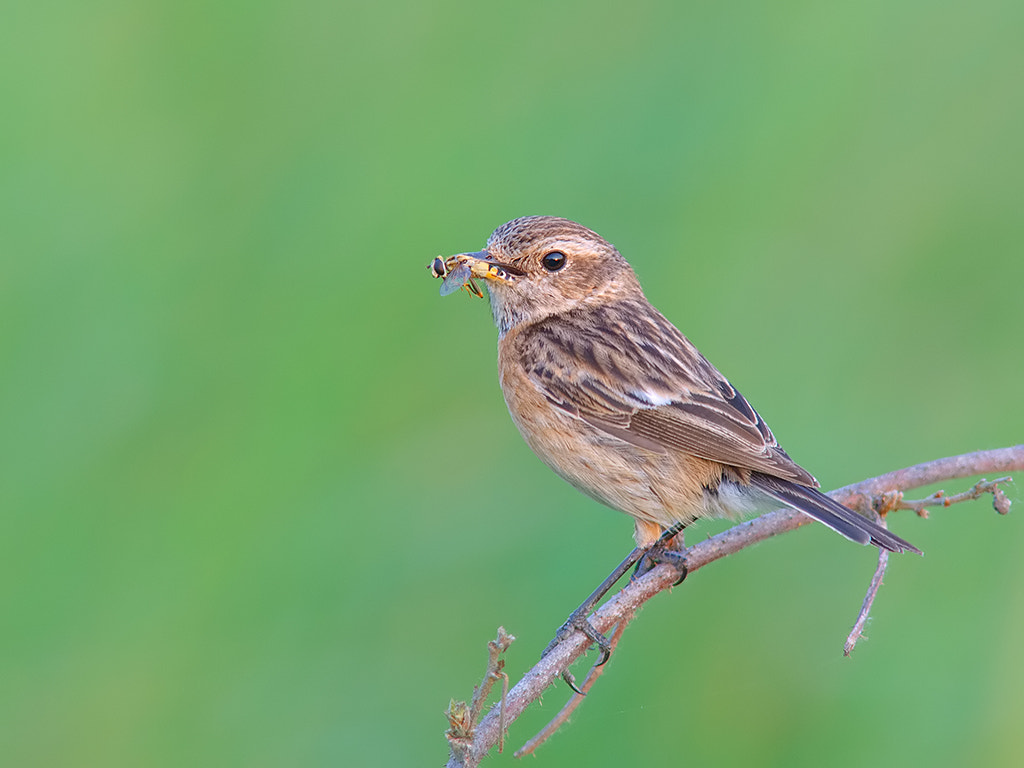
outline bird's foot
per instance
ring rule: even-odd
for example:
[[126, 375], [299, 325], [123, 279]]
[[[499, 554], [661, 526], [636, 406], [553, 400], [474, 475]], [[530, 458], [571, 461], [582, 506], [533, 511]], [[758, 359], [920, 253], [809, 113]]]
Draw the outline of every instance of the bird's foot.
[[687, 556], [689, 551], [685, 548], [678, 549], [671, 546], [673, 540], [663, 538], [657, 542], [646, 552], [640, 558], [636, 566], [632, 579], [640, 578], [659, 564], [664, 563], [669, 565], [676, 569], [680, 574], [673, 586], [679, 585], [686, 577], [688, 573]]
[[[548, 655], [553, 649], [566, 640], [576, 632], [580, 632], [586, 636], [591, 643], [597, 646], [602, 654], [594, 667], [604, 665], [610, 657], [612, 649], [609, 639], [595, 628], [588, 618], [589, 611], [580, 610], [585, 606], [581, 607], [572, 613], [558, 630], [555, 636], [542, 653], [542, 658]], [[567, 669], [562, 675], [563, 679], [572, 690], [579, 695], [584, 695], [576, 685], [573, 677]]]

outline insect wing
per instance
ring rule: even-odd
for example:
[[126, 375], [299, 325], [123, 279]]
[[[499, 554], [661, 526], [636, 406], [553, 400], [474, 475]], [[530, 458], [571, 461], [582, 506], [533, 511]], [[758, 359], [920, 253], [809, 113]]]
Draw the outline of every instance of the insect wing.
[[470, 268], [468, 264], [464, 262], [455, 266], [446, 276], [440, 288], [440, 296], [446, 296], [456, 292], [465, 284], [469, 281], [471, 274]]

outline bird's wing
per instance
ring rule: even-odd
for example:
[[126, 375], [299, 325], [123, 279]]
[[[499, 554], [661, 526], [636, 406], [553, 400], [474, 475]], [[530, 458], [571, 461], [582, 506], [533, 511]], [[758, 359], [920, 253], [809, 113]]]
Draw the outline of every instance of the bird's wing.
[[555, 315], [525, 328], [517, 340], [517, 357], [526, 374], [549, 402], [607, 433], [647, 449], [661, 452], [681, 451], [742, 470], [758, 472], [808, 486], [818, 485], [813, 477], [788, 457], [762, 419], [744, 398], [676, 328], [646, 302], [622, 302]]

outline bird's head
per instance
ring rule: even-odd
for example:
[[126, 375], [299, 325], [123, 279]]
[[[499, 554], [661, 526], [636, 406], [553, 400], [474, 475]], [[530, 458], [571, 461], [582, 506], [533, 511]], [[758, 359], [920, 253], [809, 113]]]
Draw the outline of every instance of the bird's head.
[[451, 265], [463, 264], [472, 277], [483, 279], [488, 290], [494, 319], [502, 336], [520, 323], [532, 322], [584, 306], [642, 296], [639, 284], [631, 267], [614, 247], [596, 233], [577, 223], [566, 219], [546, 216], [528, 216], [513, 220], [497, 228], [490, 236], [485, 251], [457, 255], [445, 263]]

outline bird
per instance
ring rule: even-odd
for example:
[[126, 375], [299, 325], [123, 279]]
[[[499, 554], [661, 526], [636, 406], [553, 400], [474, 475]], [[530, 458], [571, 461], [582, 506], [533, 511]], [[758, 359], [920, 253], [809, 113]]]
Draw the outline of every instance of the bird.
[[484, 249], [433, 261], [433, 275], [446, 278], [441, 294], [451, 293], [462, 285], [480, 295], [473, 277], [485, 283], [498, 336], [499, 383], [512, 420], [531, 449], [553, 471], [588, 496], [633, 518], [636, 552], [650, 551], [661, 539], [704, 517], [743, 517], [780, 503], [806, 514], [854, 542], [896, 552], [921, 552], [914, 545], [820, 492], [817, 480], [782, 449], [766, 422], [742, 395], [646, 297], [632, 267], [611, 243], [576, 221], [550, 216], [525, 216], [510, 221], [493, 230]]

